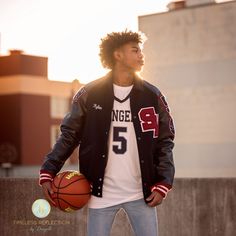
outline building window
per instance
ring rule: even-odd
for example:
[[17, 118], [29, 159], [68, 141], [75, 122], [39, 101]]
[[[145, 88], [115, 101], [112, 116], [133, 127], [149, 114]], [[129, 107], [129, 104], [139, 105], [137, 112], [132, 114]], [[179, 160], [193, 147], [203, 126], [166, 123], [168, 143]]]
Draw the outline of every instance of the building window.
[[51, 118], [62, 119], [65, 115], [69, 110], [69, 99], [64, 97], [51, 97], [50, 102], [50, 106]]

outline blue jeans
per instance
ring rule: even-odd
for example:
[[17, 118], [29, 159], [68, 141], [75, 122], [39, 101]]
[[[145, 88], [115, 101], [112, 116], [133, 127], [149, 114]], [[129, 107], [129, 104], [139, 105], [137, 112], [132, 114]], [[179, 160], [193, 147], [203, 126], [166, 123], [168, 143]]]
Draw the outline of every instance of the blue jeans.
[[150, 207], [146, 205], [143, 199], [139, 199], [141, 200], [137, 200], [109, 207], [97, 209], [88, 208], [88, 236], [109, 236], [114, 219], [117, 212], [122, 208], [124, 209], [128, 216], [132, 227], [136, 236], [157, 236], [158, 234], [157, 223], [156, 208]]

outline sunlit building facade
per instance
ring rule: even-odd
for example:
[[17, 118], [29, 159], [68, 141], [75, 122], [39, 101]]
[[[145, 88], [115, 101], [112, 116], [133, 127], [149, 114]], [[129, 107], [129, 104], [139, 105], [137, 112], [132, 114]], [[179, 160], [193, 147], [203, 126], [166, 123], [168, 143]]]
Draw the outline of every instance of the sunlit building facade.
[[144, 47], [146, 65], [142, 74], [144, 78], [155, 84], [167, 97], [175, 121], [176, 131], [176, 145], [174, 150], [176, 167], [176, 176], [181, 177], [236, 177], [236, 171], [236, 122], [236, 39], [236, 1], [217, 4], [212, 1], [190, 1], [186, 0], [181, 3], [171, 5], [172, 9], [168, 12], [143, 16], [139, 16], [139, 29], [146, 34], [148, 39]]

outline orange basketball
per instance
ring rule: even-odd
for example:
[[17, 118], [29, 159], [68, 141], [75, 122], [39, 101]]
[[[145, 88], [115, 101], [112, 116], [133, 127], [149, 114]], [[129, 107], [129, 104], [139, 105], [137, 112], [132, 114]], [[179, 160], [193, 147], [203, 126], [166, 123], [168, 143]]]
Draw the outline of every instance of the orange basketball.
[[54, 192], [52, 196], [52, 198], [55, 202], [57, 207], [61, 210], [67, 212], [71, 212], [79, 209], [86, 205], [89, 199], [91, 194], [90, 185], [86, 178], [80, 173], [76, 171], [65, 171], [56, 175], [52, 183], [52, 188]]

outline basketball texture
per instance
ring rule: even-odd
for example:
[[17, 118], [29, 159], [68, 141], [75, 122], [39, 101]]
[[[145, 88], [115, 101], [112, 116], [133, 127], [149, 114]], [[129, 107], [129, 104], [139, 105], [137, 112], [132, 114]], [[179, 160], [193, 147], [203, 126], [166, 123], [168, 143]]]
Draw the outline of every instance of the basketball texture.
[[81, 208], [86, 205], [89, 199], [91, 194], [90, 185], [86, 178], [80, 173], [76, 171], [65, 171], [56, 175], [52, 183], [52, 188], [54, 192], [52, 196], [52, 198], [55, 202], [57, 207], [61, 210], [67, 212], [72, 212]]

